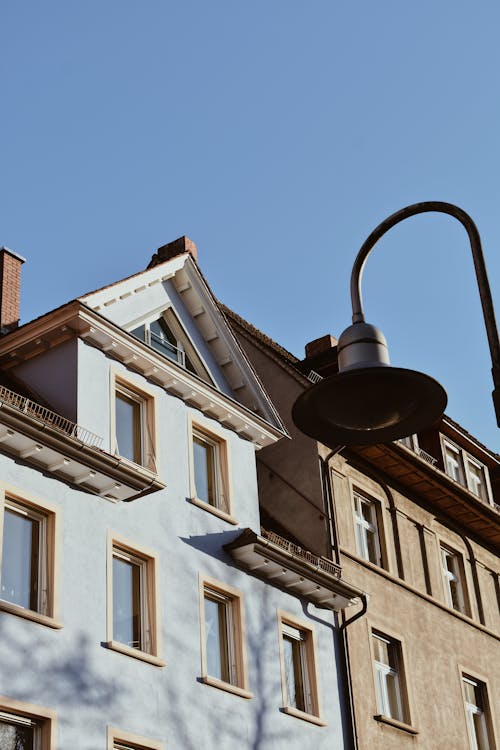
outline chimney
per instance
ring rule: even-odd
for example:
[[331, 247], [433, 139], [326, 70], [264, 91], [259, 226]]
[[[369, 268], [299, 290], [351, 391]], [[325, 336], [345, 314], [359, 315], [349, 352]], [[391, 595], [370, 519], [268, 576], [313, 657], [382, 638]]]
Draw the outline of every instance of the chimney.
[[20, 315], [21, 266], [25, 262], [24, 258], [6, 247], [0, 247], [0, 335], [5, 334], [18, 327]]
[[190, 253], [196, 262], [197, 258], [197, 248], [195, 243], [186, 236], [181, 236], [181, 237], [160, 247], [152, 257], [148, 267], [151, 268], [159, 264], [169, 260], [181, 254]]
[[337, 356], [337, 339], [329, 334], [325, 335], [310, 342], [305, 347], [305, 358], [299, 365], [300, 369], [307, 375], [312, 371], [324, 377], [334, 374], [338, 371]]
[[328, 351], [337, 346], [337, 339], [329, 334], [327, 334], [306, 344], [305, 349], [305, 354], [307, 359], [311, 358]]

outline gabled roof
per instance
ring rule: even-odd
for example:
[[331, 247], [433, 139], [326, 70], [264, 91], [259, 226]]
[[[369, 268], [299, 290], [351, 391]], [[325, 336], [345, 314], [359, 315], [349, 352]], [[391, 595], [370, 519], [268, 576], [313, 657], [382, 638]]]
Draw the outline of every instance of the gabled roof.
[[[76, 336], [99, 348], [141, 373], [146, 377], [222, 422], [259, 446], [287, 435], [287, 431], [263, 386], [226, 320], [215, 297], [190, 253], [183, 253], [166, 261], [82, 296], [14, 330], [0, 339], [0, 367], [6, 372], [21, 362], [44, 353], [48, 349]], [[184, 307], [223, 376], [219, 382], [227, 383], [223, 390], [212, 383], [208, 383], [140, 341], [116, 322], [116, 313], [122, 301], [132, 297], [141, 306], [141, 292], [169, 281]]]
[[138, 296], [147, 289], [167, 281], [172, 283], [184, 306], [190, 315], [216, 363], [222, 372], [234, 398], [250, 410], [263, 418], [286, 435], [287, 432], [277, 412], [247, 356], [237, 340], [208, 284], [191, 253], [186, 252], [149, 267], [145, 270], [80, 297], [79, 301], [104, 317], [116, 317], [112, 313], [114, 307], [133, 295]]

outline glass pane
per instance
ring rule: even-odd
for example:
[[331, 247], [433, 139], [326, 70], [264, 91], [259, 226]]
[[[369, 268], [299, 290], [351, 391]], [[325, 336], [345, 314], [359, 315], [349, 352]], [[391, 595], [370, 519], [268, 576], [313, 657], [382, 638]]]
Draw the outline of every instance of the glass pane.
[[113, 562], [113, 639], [134, 648], [140, 649], [142, 636], [141, 628], [140, 575], [140, 565], [114, 557]]
[[141, 403], [130, 398], [120, 393], [116, 393], [116, 439], [119, 454], [124, 457], [136, 463], [142, 463], [141, 428]]
[[484, 713], [480, 712], [473, 714], [473, 725], [475, 734], [475, 738], [478, 750], [489, 750], [489, 745], [485, 718]]
[[211, 676], [230, 683], [228, 644], [228, 626], [226, 609], [228, 605], [223, 602], [216, 601], [206, 596], [205, 599], [205, 639], [206, 651], [207, 673]]
[[131, 331], [132, 335], [143, 341], [145, 341], [145, 325], [142, 325], [138, 327]]
[[389, 658], [389, 644], [384, 640], [374, 635], [374, 639], [373, 643], [374, 647], [374, 652], [375, 660], [384, 665], [391, 666]]
[[150, 340], [151, 346], [165, 356], [177, 362], [180, 358], [180, 354], [177, 340], [170, 329], [162, 318], [155, 321], [150, 324]]
[[388, 701], [389, 716], [398, 720], [402, 720], [400, 708], [399, 691], [398, 676], [393, 674], [387, 674], [386, 678]]
[[283, 645], [285, 672], [285, 677], [287, 696], [287, 705], [305, 711], [305, 706], [301, 654], [301, 643], [293, 638], [283, 635]]
[[195, 482], [196, 496], [201, 500], [212, 505], [216, 505], [215, 488], [215, 480], [214, 459], [215, 447], [196, 437], [193, 437], [193, 451]]
[[4, 523], [1, 580], [1, 598], [29, 609], [38, 610], [38, 587], [39, 545], [40, 523], [36, 520], [7, 509], [4, 515]]
[[0, 721], [0, 746], [1, 750], [34, 750], [34, 731], [32, 727], [26, 727], [10, 724]]
[[378, 564], [380, 563], [380, 560], [378, 548], [378, 541], [376, 533], [368, 529], [366, 533], [366, 538], [368, 550], [368, 560], [373, 563]]

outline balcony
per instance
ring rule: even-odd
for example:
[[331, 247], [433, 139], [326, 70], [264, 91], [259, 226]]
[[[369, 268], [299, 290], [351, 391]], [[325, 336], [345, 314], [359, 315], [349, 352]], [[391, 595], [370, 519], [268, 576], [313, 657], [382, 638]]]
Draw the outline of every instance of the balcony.
[[113, 501], [129, 501], [164, 487], [154, 472], [101, 450], [102, 438], [90, 431], [43, 406], [5, 387], [0, 385], [0, 451], [23, 461], [85, 491], [92, 493]]
[[237, 539], [225, 546], [226, 550], [241, 567], [272, 584], [302, 598], [306, 599], [318, 607], [337, 611], [357, 603], [362, 592], [358, 589], [342, 580], [340, 567], [327, 558], [315, 555], [273, 532], [262, 530], [260, 535], [247, 528]]

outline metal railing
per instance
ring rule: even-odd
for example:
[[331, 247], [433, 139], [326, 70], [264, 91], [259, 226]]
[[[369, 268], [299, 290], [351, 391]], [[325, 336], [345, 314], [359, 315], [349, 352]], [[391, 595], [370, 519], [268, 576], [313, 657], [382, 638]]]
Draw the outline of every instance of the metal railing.
[[341, 567], [324, 557], [316, 555], [305, 549], [293, 543], [274, 532], [261, 529], [261, 536], [284, 550], [324, 571], [337, 578], [341, 578]]
[[101, 448], [103, 438], [43, 406], [32, 401], [26, 397], [20, 395], [3, 386], [0, 386], [0, 408], [5, 404], [40, 421], [45, 425], [49, 426], [70, 437], [74, 438], [91, 447]]

